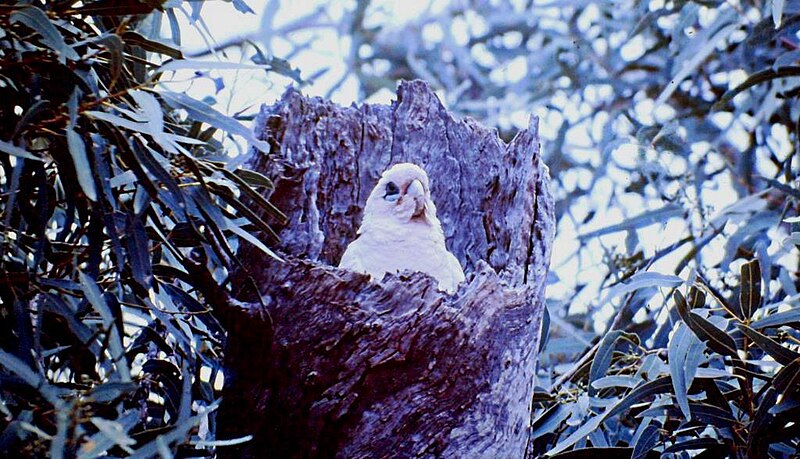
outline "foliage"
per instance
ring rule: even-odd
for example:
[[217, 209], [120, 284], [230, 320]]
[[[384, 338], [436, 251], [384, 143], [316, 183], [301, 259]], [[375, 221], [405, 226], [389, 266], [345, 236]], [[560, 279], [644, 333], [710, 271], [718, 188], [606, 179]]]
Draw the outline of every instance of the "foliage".
[[[238, 263], [233, 253], [240, 238], [272, 254], [254, 232], [275, 236], [269, 225], [283, 218], [260, 194], [272, 182], [257, 173], [237, 169], [222, 147], [234, 135], [261, 150], [269, 149], [238, 121], [185, 94], [170, 90], [164, 77], [179, 69], [236, 68], [236, 63], [186, 60], [175, 43], [180, 43], [179, 15], [198, 22], [203, 3], [116, 1], [63, 1], [0, 5], [0, 215], [2, 255], [0, 262], [0, 386], [2, 418], [0, 422], [0, 450], [4, 456], [94, 457], [104, 455], [170, 456], [175, 452], [203, 456], [214, 443], [214, 411], [219, 400], [220, 356], [224, 334], [220, 321], [228, 300], [224, 280], [228, 269]], [[158, 39], [163, 19], [171, 27], [172, 43]], [[259, 219], [250, 208], [261, 208], [273, 221]], [[241, 0], [232, 3], [242, 13], [250, 10]], [[269, 64], [249, 67], [269, 71]]]
[[[332, 94], [354, 80], [364, 100], [394, 91], [398, 79], [422, 78], [438, 89], [449, 108], [496, 126], [508, 140], [537, 113], [558, 200], [558, 229], [548, 301], [549, 333], [544, 337], [529, 454], [568, 457], [581, 455], [783, 457], [796, 453], [800, 439], [796, 382], [800, 375], [798, 293], [798, 181], [800, 41], [800, 1], [562, 0], [437, 2], [407, 22], [397, 22], [389, 2], [360, 0], [345, 14], [335, 14], [339, 4], [323, 5], [285, 25], [276, 24], [278, 1], [267, 2], [260, 39], [266, 49], [292, 33], [290, 56], [299, 62], [323, 40], [308, 38], [337, 32], [349, 51], [343, 76], [325, 89], [326, 68], [310, 90]], [[175, 0], [154, 11], [156, 2], [98, 2], [43, 2], [0, 7], [0, 196], [3, 254], [0, 285], [2, 308], [2, 450], [60, 456], [83, 450], [154, 453], [214, 440], [213, 414], [222, 328], [206, 309], [224, 304], [225, 291], [213, 288], [234, 262], [235, 236], [265, 247], [247, 231], [258, 229], [269, 238], [271, 221], [261, 221], [239, 201], [244, 194], [260, 203], [277, 222], [281, 215], [257, 196], [270, 180], [225, 164], [219, 128], [264, 149], [239, 123], [162, 84], [163, 75], [213, 64], [183, 60], [179, 50], [155, 38], [165, 17], [175, 42], [180, 42], [179, 14], [198, 20], [202, 2], [192, 2], [189, 13]], [[297, 79], [297, 71], [255, 47], [254, 63]]]
[[800, 2], [599, 0], [583, 2], [499, 1], [436, 4], [406, 23], [396, 24], [386, 2], [360, 1], [348, 17], [352, 46], [349, 75], [358, 82], [361, 97], [376, 97], [398, 79], [424, 78], [439, 89], [448, 107], [497, 126], [510, 139], [532, 111], [540, 116], [545, 154], [561, 204], [548, 301], [550, 332], [543, 349], [530, 455], [614, 454], [722, 457], [779, 457], [794, 454], [800, 444], [796, 383], [799, 373], [797, 220], [790, 219], [798, 214], [798, 123]]
[[674, 325], [667, 344], [661, 347], [643, 345], [640, 333], [617, 329], [605, 334], [588, 355], [592, 358], [582, 360], [554, 384], [552, 390], [540, 394], [538, 415], [532, 423], [533, 439], [531, 451], [545, 451], [552, 457], [570, 457], [572, 447], [606, 448], [614, 445], [619, 453], [641, 458], [658, 453], [680, 456], [700, 451], [707, 457], [785, 457], [795, 454], [800, 433], [794, 421], [798, 416], [800, 393], [796, 384], [800, 362], [794, 332], [800, 320], [798, 309], [787, 309], [780, 304], [766, 304], [762, 301], [760, 263], [756, 260], [742, 265], [738, 298], [728, 299], [701, 282], [690, 288], [688, 299], [678, 290], [674, 291]]

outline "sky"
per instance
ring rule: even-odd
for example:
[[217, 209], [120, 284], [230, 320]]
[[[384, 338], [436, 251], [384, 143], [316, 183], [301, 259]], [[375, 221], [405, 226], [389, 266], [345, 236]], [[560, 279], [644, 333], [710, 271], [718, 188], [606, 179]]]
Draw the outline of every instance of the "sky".
[[[337, 103], [348, 105], [357, 99], [357, 84], [354, 78], [344, 78], [347, 71], [346, 64], [350, 50], [348, 37], [340, 35], [338, 28], [343, 15], [352, 9], [354, 2], [337, 0], [326, 2], [311, 0], [288, 1], [258, 0], [245, 0], [255, 14], [241, 14], [228, 2], [204, 2], [202, 16], [210, 33], [219, 44], [238, 38], [247, 38], [263, 45], [266, 51], [283, 58], [289, 57], [292, 65], [299, 68], [304, 79], [327, 69], [324, 73], [315, 77], [310, 84], [302, 89], [309, 96], [327, 96]], [[260, 88], [244, 85], [236, 89], [245, 94], [258, 94], [259, 101], [265, 103], [276, 100], [293, 81], [271, 74], [274, 84], [266, 88]], [[189, 22], [184, 17], [181, 21], [184, 34], [184, 47], [191, 55], [208, 48], [196, 28], [188, 27]], [[397, 13], [396, 20], [407, 20], [414, 16], [410, 13], [428, 2], [420, 0], [410, 0], [402, 2], [392, 1], [375, 3], [387, 3], [391, 9]], [[387, 92], [369, 102], [384, 103], [390, 101], [393, 95]], [[304, 51], [293, 53], [296, 43], [303, 43], [306, 47]], [[329, 90], [343, 78], [345, 79], [332, 94]], [[304, 29], [308, 24], [319, 24], [312, 28]], [[164, 24], [165, 33], [169, 28]]]

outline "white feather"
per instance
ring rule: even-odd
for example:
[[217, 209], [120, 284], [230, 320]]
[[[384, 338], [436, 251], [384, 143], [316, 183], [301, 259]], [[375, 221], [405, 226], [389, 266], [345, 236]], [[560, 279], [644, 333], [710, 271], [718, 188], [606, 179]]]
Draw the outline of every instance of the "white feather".
[[[386, 273], [397, 273], [405, 270], [425, 272], [438, 280], [439, 288], [452, 294], [464, 279], [464, 274], [458, 259], [447, 250], [441, 225], [436, 215], [436, 207], [430, 199], [427, 174], [420, 168], [411, 164], [397, 164], [384, 173], [366, 203], [363, 221], [358, 233], [359, 237], [349, 244], [340, 262], [340, 267], [366, 273], [381, 281]], [[384, 196], [384, 189], [389, 182], [396, 182], [402, 191], [400, 197]], [[420, 203], [424, 203], [424, 209], [419, 211]]]

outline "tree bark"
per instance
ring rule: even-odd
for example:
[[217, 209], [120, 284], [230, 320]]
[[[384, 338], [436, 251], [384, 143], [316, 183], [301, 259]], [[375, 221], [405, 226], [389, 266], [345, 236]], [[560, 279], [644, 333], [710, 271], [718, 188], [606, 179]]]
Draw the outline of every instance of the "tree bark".
[[[263, 107], [255, 123], [256, 135], [272, 144], [271, 154], [252, 153], [247, 166], [276, 179], [269, 199], [288, 216], [289, 223], [279, 230], [281, 262], [270, 259], [252, 247], [244, 246], [238, 251], [244, 267], [232, 276], [241, 307], [228, 317], [225, 389], [218, 419], [219, 439], [252, 435], [254, 440], [237, 446], [220, 448], [221, 457], [522, 457], [526, 446], [542, 316], [546, 276], [554, 230], [553, 203], [546, 166], [541, 162], [536, 118], [506, 146], [495, 133], [471, 119], [451, 116], [425, 82], [401, 82], [394, 104], [342, 107], [289, 90], [277, 104]], [[373, 282], [368, 276], [335, 268], [345, 248], [356, 236], [366, 198], [383, 170], [398, 162], [414, 162], [428, 171], [432, 194], [450, 251], [461, 261], [468, 278], [453, 297], [437, 290], [435, 280], [423, 274], [406, 272]]]

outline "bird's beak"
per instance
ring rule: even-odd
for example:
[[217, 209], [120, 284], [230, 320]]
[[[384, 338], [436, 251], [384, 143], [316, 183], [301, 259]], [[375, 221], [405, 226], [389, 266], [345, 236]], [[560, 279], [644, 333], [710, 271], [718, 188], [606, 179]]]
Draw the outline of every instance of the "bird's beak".
[[415, 179], [408, 186], [405, 194], [410, 198], [414, 199], [415, 203], [415, 210], [413, 216], [419, 216], [423, 214], [425, 210], [426, 201], [426, 197], [425, 192], [423, 185], [419, 180]]

